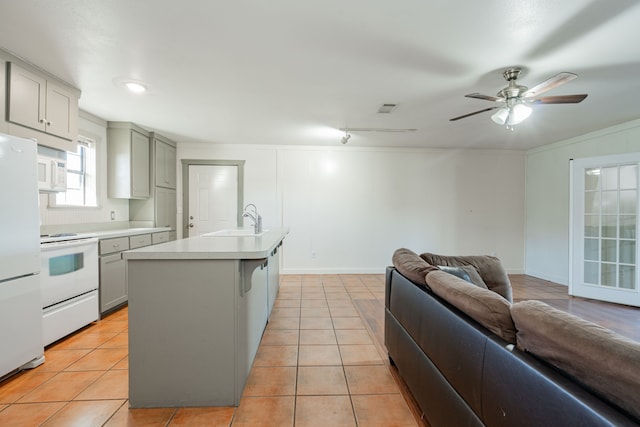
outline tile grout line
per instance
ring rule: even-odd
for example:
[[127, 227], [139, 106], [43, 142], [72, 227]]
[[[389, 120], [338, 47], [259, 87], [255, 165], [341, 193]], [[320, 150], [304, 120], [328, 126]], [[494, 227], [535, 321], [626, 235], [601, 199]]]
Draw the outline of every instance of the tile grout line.
[[[353, 397], [351, 392], [351, 388], [348, 380], [346, 372], [346, 368], [343, 360], [343, 365], [342, 367], [343, 371], [343, 375], [344, 375], [348, 393], [349, 393], [349, 400], [352, 412], [355, 425], [358, 426], [358, 418], [357, 418], [355, 405], [353, 401]], [[354, 307], [353, 300], [349, 294], [349, 300]], [[336, 342], [337, 340], [337, 334], [334, 328], [334, 333], [336, 336]], [[342, 353], [339, 346], [338, 347], [342, 359]], [[344, 282], [343, 285], [344, 287]]]

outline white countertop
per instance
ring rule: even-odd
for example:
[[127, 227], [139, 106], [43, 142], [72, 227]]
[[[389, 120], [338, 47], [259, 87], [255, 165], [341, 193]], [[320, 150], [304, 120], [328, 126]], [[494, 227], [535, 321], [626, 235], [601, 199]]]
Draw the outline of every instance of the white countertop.
[[247, 236], [201, 236], [186, 238], [123, 252], [124, 259], [145, 259], [149, 260], [156, 259], [256, 259], [267, 258], [272, 250], [276, 248], [289, 232], [289, 228], [278, 228], [271, 227], [260, 236], [251, 235]]

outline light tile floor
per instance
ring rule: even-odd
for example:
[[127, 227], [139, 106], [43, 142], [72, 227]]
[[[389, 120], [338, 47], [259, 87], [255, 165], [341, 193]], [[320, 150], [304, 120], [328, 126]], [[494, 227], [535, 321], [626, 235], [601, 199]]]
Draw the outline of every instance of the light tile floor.
[[354, 302], [358, 300], [382, 301], [384, 297], [384, 275], [289, 275], [281, 277], [281, 288], [238, 408], [182, 408], [128, 409], [128, 363], [127, 308], [122, 309], [47, 348], [45, 364], [35, 369], [23, 372], [0, 383], [0, 426], [207, 426], [417, 426], [416, 422], [391, 372], [381, 343], [375, 342], [370, 330]]

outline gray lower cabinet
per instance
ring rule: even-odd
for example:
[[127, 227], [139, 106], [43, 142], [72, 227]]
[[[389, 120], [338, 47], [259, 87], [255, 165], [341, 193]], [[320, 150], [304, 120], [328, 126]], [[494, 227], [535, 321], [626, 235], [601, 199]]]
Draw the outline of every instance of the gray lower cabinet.
[[125, 262], [122, 258], [122, 253], [118, 253], [100, 257], [100, 312], [104, 313], [120, 305], [127, 301], [128, 295], [125, 267]]
[[123, 257], [123, 251], [161, 243], [168, 241], [170, 237], [170, 233], [167, 230], [150, 234], [141, 234], [100, 240], [99, 247], [100, 252], [99, 275], [100, 313], [103, 314], [127, 302], [129, 297], [128, 287], [128, 283], [126, 275], [126, 263]]
[[267, 258], [254, 260], [170, 259], [127, 259], [127, 270], [129, 285], [129, 400], [132, 408], [206, 406], [237, 406], [241, 396], [266, 325], [268, 316]]
[[125, 268], [126, 264], [122, 257], [122, 252], [130, 248], [130, 242], [129, 237], [120, 237], [100, 240], [99, 245], [100, 256], [99, 275], [99, 289], [100, 313], [102, 314], [126, 302], [128, 298], [128, 294], [126, 274]]

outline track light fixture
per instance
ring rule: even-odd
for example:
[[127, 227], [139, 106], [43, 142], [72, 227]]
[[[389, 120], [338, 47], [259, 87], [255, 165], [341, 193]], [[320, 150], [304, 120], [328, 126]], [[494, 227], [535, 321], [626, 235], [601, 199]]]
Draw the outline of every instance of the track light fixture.
[[351, 138], [351, 134], [348, 133], [348, 130], [345, 130], [345, 135], [341, 138], [341, 142], [342, 144], [346, 144], [349, 140]]

